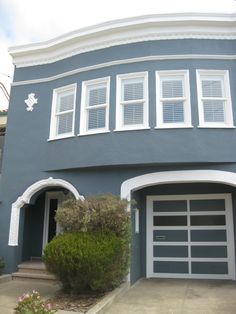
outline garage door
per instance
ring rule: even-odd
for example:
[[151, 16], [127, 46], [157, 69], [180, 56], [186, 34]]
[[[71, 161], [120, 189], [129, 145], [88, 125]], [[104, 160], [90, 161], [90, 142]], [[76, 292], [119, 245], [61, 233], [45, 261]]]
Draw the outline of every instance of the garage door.
[[230, 194], [206, 194], [202, 195], [147, 196], [147, 277], [187, 278], [235, 279], [234, 235], [233, 230], [232, 199]]

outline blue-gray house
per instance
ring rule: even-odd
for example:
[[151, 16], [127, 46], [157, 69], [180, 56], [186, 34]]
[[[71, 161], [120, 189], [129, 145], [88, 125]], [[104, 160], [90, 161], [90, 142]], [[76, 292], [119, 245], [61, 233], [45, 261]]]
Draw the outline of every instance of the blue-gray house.
[[0, 252], [7, 264], [6, 272], [14, 272], [20, 262], [29, 260], [33, 257], [41, 257], [44, 246], [60, 230], [53, 219], [59, 203], [69, 195], [79, 198], [109, 192], [128, 199], [136, 199], [137, 209], [132, 211], [132, 235], [130, 281], [134, 282], [141, 277], [235, 279], [236, 167], [236, 14], [170, 14], [166, 15], [153, 15], [114, 21], [75, 31], [45, 42], [10, 48], [15, 66], [14, 80], [11, 92], [2, 176], [0, 214]]

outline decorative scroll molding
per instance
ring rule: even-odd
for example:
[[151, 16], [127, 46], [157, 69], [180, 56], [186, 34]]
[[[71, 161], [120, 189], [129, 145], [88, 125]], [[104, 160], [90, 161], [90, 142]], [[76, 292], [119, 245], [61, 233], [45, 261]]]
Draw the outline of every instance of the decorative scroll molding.
[[23, 101], [25, 102], [27, 106], [26, 110], [29, 111], [33, 111], [34, 107], [33, 106], [38, 103], [38, 99], [34, 97], [36, 96], [35, 95], [34, 93], [30, 93], [29, 95], [28, 93], [28, 98]]
[[81, 195], [80, 195], [76, 188], [70, 183], [64, 180], [60, 179], [53, 179], [51, 176], [47, 179], [41, 180], [35, 183], [28, 187], [22, 195], [12, 204], [11, 211], [11, 215], [9, 235], [9, 240], [8, 245], [11, 246], [17, 246], [18, 244], [19, 225], [20, 215], [20, 211], [22, 207], [26, 204], [29, 204], [30, 202], [31, 197], [37, 192], [43, 189], [48, 187], [57, 186], [62, 187], [67, 189], [73, 194], [76, 199], [83, 199], [85, 198]]

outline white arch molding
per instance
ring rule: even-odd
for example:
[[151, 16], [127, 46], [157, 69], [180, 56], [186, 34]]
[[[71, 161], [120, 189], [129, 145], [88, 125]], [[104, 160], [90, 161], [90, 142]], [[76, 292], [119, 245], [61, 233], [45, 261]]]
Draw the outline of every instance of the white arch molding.
[[121, 198], [129, 200], [131, 199], [131, 192], [148, 186], [161, 184], [176, 183], [195, 183], [199, 182], [206, 183], [218, 183], [225, 184], [233, 186], [236, 186], [236, 173], [217, 170], [185, 170], [183, 171], [167, 171], [151, 173], [146, 174], [134, 177], [123, 182], [121, 186]]
[[30, 202], [31, 197], [36, 193], [41, 190], [48, 187], [61, 187], [65, 188], [71, 192], [77, 200], [78, 199], [83, 199], [85, 198], [81, 195], [80, 195], [76, 188], [70, 183], [64, 180], [60, 179], [55, 179], [51, 177], [47, 178], [49, 179], [44, 179], [36, 182], [30, 186], [26, 189], [22, 196], [18, 197], [16, 201], [12, 204], [11, 211], [10, 227], [9, 234], [9, 240], [8, 245], [11, 246], [17, 246], [18, 244], [19, 225], [20, 215], [20, 211], [22, 207], [26, 204], [29, 204]]

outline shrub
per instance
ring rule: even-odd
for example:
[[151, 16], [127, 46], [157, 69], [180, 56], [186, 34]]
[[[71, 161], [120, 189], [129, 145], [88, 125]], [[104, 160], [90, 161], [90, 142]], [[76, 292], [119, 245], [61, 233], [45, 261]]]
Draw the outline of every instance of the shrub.
[[123, 239], [113, 234], [97, 232], [95, 233], [89, 233], [79, 232], [77, 233], [66, 233], [56, 236], [46, 247], [44, 251], [44, 260], [48, 270], [55, 274], [62, 283], [65, 290], [68, 290], [76, 293], [83, 291], [107, 291], [120, 284], [127, 273], [129, 257], [129, 244]]
[[0, 258], [0, 275], [2, 275], [2, 272], [5, 266], [5, 264], [3, 258]]
[[33, 290], [32, 293], [28, 293], [24, 294], [18, 298], [18, 303], [15, 309], [15, 314], [31, 314], [35, 313], [42, 314], [52, 314], [56, 312], [56, 311], [52, 309], [50, 304], [44, 304], [41, 300], [40, 294], [37, 291]]
[[62, 204], [58, 209], [56, 215], [56, 220], [65, 232], [96, 232], [113, 233], [118, 236], [125, 237], [129, 236], [130, 224], [129, 214], [126, 209], [128, 202], [110, 194], [86, 198], [84, 201], [80, 200], [70, 199], [62, 203]]

